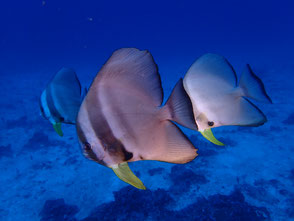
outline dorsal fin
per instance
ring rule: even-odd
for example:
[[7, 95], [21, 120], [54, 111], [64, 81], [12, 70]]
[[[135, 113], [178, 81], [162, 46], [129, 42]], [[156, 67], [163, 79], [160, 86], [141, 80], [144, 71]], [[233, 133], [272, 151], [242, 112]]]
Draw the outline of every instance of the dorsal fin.
[[163, 92], [157, 66], [154, 61], [152, 55], [147, 51], [141, 51], [137, 49], [133, 48], [123, 48], [114, 52], [100, 71], [93, 83], [94, 86], [97, 79], [104, 85], [110, 84], [113, 87], [121, 85], [131, 88], [135, 93], [139, 93], [145, 97], [150, 101], [156, 106], [160, 106], [162, 104], [163, 96]]
[[237, 78], [236, 74], [234, 70], [228, 61], [222, 56], [215, 54], [209, 53], [202, 56], [195, 61], [190, 68], [186, 74], [185, 79], [189, 78], [189, 81], [194, 85], [196, 84], [199, 90], [206, 89], [209, 91], [214, 90], [224, 90], [231, 89], [237, 85]]

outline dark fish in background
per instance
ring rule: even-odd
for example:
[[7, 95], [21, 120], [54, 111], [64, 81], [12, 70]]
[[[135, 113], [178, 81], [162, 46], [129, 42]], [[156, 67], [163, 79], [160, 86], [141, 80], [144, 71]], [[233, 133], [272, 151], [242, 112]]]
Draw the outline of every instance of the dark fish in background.
[[197, 155], [195, 147], [183, 133], [172, 121], [174, 121], [186, 127], [196, 130], [198, 130], [193, 117], [192, 105], [190, 100], [183, 87], [182, 80], [178, 82], [164, 107], [160, 107], [163, 101], [163, 92], [160, 77], [158, 73], [157, 67], [151, 55], [148, 51], [143, 51], [133, 48], [124, 48], [115, 51], [102, 68], [94, 80], [82, 104], [78, 114], [76, 126], [79, 139], [84, 155], [88, 158], [102, 165], [112, 168], [116, 175], [122, 180], [140, 189], [145, 189], [143, 183], [133, 174], [128, 165], [128, 162], [143, 160], [154, 160], [181, 164], [186, 163], [194, 159]]
[[75, 124], [77, 115], [82, 101], [83, 96], [81, 93], [81, 85], [77, 77], [75, 72], [71, 69], [67, 68], [62, 68], [53, 78], [49, 83], [44, 91], [42, 92], [40, 100], [40, 107], [42, 115], [52, 123], [55, 130], [60, 136], [63, 136], [63, 133], [61, 129], [61, 123], [71, 124]]
[[224, 145], [213, 136], [211, 128], [228, 125], [251, 126], [259, 126], [263, 124], [267, 121], [266, 117], [259, 108], [258, 108], [246, 98], [251, 98], [257, 101], [273, 103], [265, 91], [264, 85], [260, 79], [254, 74], [249, 65], [246, 65], [237, 86], [237, 77], [235, 71], [226, 59], [220, 55], [212, 54], [205, 54], [195, 61], [188, 71], [184, 78], [184, 87], [192, 102], [194, 115], [199, 130], [205, 138], [218, 145]]

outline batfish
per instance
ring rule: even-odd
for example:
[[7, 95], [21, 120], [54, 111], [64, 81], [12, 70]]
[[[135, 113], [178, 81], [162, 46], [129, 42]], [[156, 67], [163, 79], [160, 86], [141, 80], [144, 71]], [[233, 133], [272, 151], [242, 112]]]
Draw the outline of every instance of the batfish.
[[53, 78], [49, 83], [44, 91], [42, 92], [40, 100], [40, 108], [42, 115], [52, 123], [55, 130], [60, 136], [63, 136], [63, 133], [61, 129], [61, 123], [71, 124], [75, 124], [77, 115], [82, 101], [81, 85], [77, 77], [75, 72], [71, 69], [66, 68], [62, 68]]
[[78, 136], [81, 147], [84, 154], [87, 158], [107, 167], [112, 168], [116, 175], [122, 180], [139, 189], [146, 189], [141, 180], [134, 175], [128, 166], [128, 162], [144, 160], [153, 160], [181, 164], [186, 163], [194, 159], [197, 155], [197, 150], [190, 141], [176, 125], [172, 121], [176, 122], [191, 129], [198, 130], [193, 116], [192, 105], [190, 100], [183, 87], [182, 79], [177, 83], [165, 105], [161, 107], [163, 100], [163, 91], [160, 78], [157, 67], [151, 54], [147, 51], [143, 51], [133, 48], [124, 48], [115, 51], [101, 69], [95, 78], [82, 104], [78, 114], [76, 126]]
[[199, 130], [205, 138], [218, 145], [225, 145], [214, 137], [210, 128], [228, 125], [251, 126], [258, 126], [263, 124], [268, 120], [259, 108], [247, 99], [250, 98], [259, 101], [273, 103], [265, 90], [264, 85], [260, 79], [254, 74], [250, 66], [247, 63], [237, 86], [237, 77], [233, 68], [225, 58], [216, 54], [205, 54], [198, 59], [190, 68], [186, 74], [183, 81], [184, 87], [192, 102], [194, 115]]

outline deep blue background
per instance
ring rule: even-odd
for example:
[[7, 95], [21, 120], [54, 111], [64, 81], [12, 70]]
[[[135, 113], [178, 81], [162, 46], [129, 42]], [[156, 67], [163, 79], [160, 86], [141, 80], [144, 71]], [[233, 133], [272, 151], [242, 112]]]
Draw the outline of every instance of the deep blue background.
[[98, 1], [94, 0], [78, 1], [60, 1], [56, 0], [40, 1], [2, 1], [0, 9], [0, 69], [13, 72], [22, 68], [32, 71], [38, 71], [46, 67], [55, 72], [62, 65], [73, 65], [77, 63], [90, 66], [97, 64], [99, 59], [105, 60], [113, 50], [123, 47], [137, 47], [141, 49], [149, 49], [153, 55], [171, 61], [188, 58], [187, 64], [191, 64], [197, 55], [207, 52], [218, 52], [234, 60], [234, 56], [246, 57], [246, 61], [253, 56], [265, 56], [269, 63], [277, 61], [287, 63], [293, 60], [294, 40], [294, 31], [293, 24], [294, 20], [293, 5], [290, 1], [210, 1]]
[[[294, 218], [294, 191], [293, 144], [294, 108], [293, 104], [294, 54], [294, 1], [238, 0], [223, 1], [219, 0], [172, 1], [112, 1], [86, 0], [82, 1], [40, 0], [8, 0], [0, 2], [0, 171], [0, 216], [0, 220], [17, 220], [21, 217], [49, 220], [107, 220], [116, 219], [129, 220], [129, 216], [136, 220], [142, 220], [147, 216], [160, 220], [208, 220], [212, 216], [217, 220], [262, 220], [268, 217], [281, 217], [287, 220]], [[62, 67], [73, 67], [84, 85], [88, 86], [102, 65], [114, 50], [123, 47], [133, 47], [150, 50], [159, 67], [166, 99], [177, 80], [182, 77], [195, 59], [206, 52], [218, 53], [229, 59], [240, 77], [240, 69], [248, 62], [265, 84], [267, 91], [275, 104], [270, 105], [257, 104], [267, 116], [269, 121], [263, 126], [258, 128], [230, 127], [215, 128], [217, 135], [222, 134], [226, 148], [217, 147], [202, 139], [200, 135], [190, 132], [190, 138], [200, 150], [198, 159], [186, 165], [168, 165], [155, 162], [138, 162], [135, 172], [146, 184], [148, 191], [139, 191], [123, 183], [105, 168], [85, 159], [80, 152], [74, 127], [63, 125], [66, 135], [62, 138], [57, 136], [48, 122], [39, 116], [39, 97], [51, 77]], [[186, 200], [192, 202], [186, 207], [173, 209]], [[155, 166], [148, 169], [144, 165]], [[229, 195], [227, 190], [233, 190]], [[184, 193], [187, 198], [181, 198]]]

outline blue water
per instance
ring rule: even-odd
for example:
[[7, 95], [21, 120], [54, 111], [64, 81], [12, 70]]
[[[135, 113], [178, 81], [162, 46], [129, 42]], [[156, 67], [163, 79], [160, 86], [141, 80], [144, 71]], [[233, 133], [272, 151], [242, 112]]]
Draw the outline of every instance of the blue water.
[[[289, 1], [107, 1], [59, 1], [55, 0], [33, 1], [1, 1], [0, 12], [0, 190], [0, 220], [51, 220], [81, 220], [85, 221], [102, 220], [249, 220], [294, 220], [294, 98], [294, 62], [294, 24], [293, 3]], [[199, 133], [184, 129], [187, 135], [199, 150], [199, 156], [193, 161], [184, 165], [147, 161], [131, 163], [130, 167], [147, 187], [146, 191], [138, 190], [119, 180], [111, 170], [87, 159], [81, 154], [74, 125], [63, 125], [64, 137], [59, 137], [48, 122], [40, 116], [39, 105], [40, 94], [54, 74], [62, 67], [74, 68], [84, 86], [89, 86], [99, 70], [114, 50], [123, 47], [132, 47], [149, 50], [158, 64], [166, 99], [179, 78], [184, 76], [191, 64], [204, 53], [211, 52], [223, 55], [230, 61], [239, 76], [245, 64], [249, 63], [254, 71], [263, 81], [273, 104], [256, 103], [269, 119], [265, 125], [256, 128], [246, 127], [221, 127], [214, 130], [215, 135], [227, 145], [223, 147], [216, 146], [203, 139]]]

